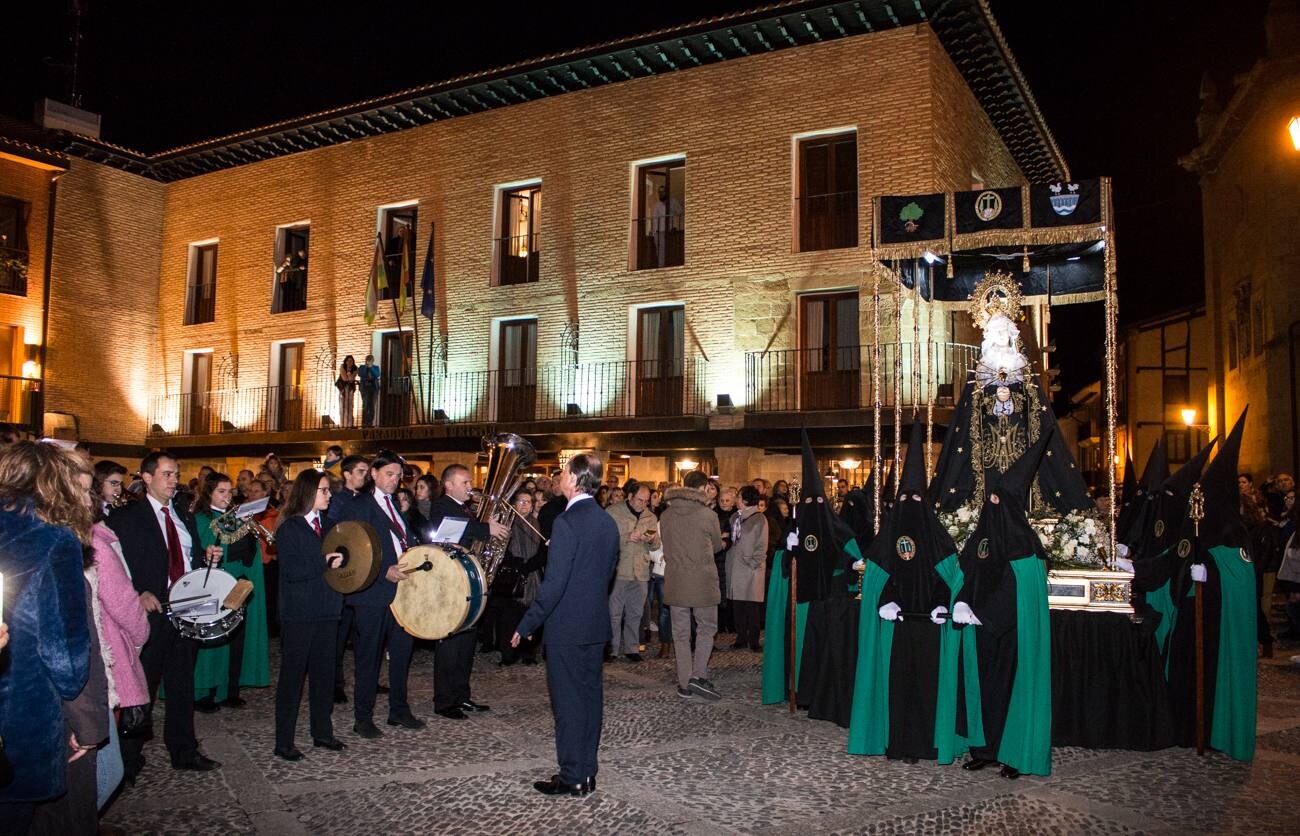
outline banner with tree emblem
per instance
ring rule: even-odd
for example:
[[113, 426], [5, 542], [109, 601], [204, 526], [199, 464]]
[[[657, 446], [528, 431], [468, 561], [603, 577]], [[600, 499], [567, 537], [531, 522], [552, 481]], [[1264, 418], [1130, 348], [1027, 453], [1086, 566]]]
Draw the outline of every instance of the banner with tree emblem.
[[881, 244], [902, 244], [945, 239], [946, 235], [945, 217], [946, 209], [946, 195], [942, 193], [935, 194], [881, 197], [879, 227]]

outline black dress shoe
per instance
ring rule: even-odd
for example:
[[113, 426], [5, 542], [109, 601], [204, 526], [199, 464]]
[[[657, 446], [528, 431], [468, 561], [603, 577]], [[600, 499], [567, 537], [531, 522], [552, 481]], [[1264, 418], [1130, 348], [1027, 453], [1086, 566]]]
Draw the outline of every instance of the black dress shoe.
[[584, 786], [584, 792], [589, 793], [594, 792], [596, 788], [596, 779], [594, 775], [586, 779]]
[[1019, 779], [1021, 773], [1016, 769], [1007, 765], [1003, 765], [999, 773], [1001, 777], [1011, 780]]
[[353, 731], [362, 738], [367, 739], [376, 739], [382, 737], [384, 733], [371, 721], [358, 721], [354, 723]]
[[349, 701], [347, 695], [343, 687], [336, 687], [334, 691], [334, 704], [345, 704]]
[[273, 751], [275, 755], [280, 758], [287, 761], [298, 761], [304, 759], [304, 754], [298, 748], [294, 747], [287, 749], [277, 748]]
[[425, 726], [425, 722], [417, 718], [408, 711], [402, 715], [390, 715], [386, 723], [391, 726], [400, 726], [409, 729], [420, 729]]
[[237, 696], [230, 696], [219, 704], [222, 706], [235, 709], [244, 707], [247, 701]]
[[222, 765], [218, 762], [208, 758], [201, 753], [196, 753], [193, 757], [187, 760], [172, 763], [174, 769], [188, 771], [194, 771], [203, 772], [215, 770]]
[[643, 661], [643, 657], [638, 653], [630, 653], [626, 654], [624, 658], [631, 663], [639, 663]]
[[340, 751], [346, 748], [345, 744], [336, 738], [331, 738], [327, 740], [317, 739], [313, 739], [313, 746], [327, 749], [331, 751]]
[[969, 771], [978, 771], [998, 763], [994, 760], [973, 757], [962, 765], [963, 769]]
[[458, 720], [462, 720], [467, 718], [465, 712], [458, 706], [453, 706], [449, 708], [435, 710], [436, 715], [449, 719]]
[[465, 712], [485, 712], [491, 710], [489, 705], [477, 703], [472, 700], [466, 700], [458, 706]]
[[560, 795], [581, 796], [587, 794], [586, 781], [575, 784], [568, 784], [563, 782], [559, 775], [553, 775], [549, 780], [534, 782], [533, 786], [538, 791], [547, 795]]
[[219, 711], [219, 706], [212, 697], [208, 697], [194, 701], [194, 709], [200, 713], [209, 714]]
[[386, 694], [390, 692], [389, 686], [381, 684], [377, 685], [377, 693], [382, 694]]

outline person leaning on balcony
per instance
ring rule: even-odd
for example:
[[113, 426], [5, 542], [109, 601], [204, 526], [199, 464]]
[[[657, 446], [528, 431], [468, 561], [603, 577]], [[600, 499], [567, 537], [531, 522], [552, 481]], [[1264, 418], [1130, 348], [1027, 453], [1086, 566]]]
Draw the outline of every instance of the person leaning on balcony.
[[358, 382], [358, 368], [353, 355], [347, 355], [342, 362], [335, 384], [339, 391], [340, 405], [340, 422], [343, 427], [355, 427], [354, 400]]
[[607, 512], [616, 524], [619, 534], [619, 559], [615, 578], [609, 596], [609, 602], [612, 636], [608, 660], [623, 655], [629, 662], [642, 662], [639, 650], [642, 615], [646, 602], [652, 563], [651, 551], [659, 548], [658, 519], [647, 509], [650, 493], [650, 487], [633, 482], [626, 489], [626, 500], [608, 508]]
[[362, 416], [363, 426], [373, 426], [375, 418], [375, 398], [380, 388], [380, 367], [374, 363], [374, 356], [367, 354], [363, 364], [358, 370], [358, 379], [362, 400]]

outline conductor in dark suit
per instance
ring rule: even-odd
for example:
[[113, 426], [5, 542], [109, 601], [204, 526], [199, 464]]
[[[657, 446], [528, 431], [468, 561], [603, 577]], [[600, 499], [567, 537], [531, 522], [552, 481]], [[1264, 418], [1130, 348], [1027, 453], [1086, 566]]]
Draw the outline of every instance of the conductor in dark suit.
[[407, 678], [414, 640], [396, 621], [389, 608], [396, 594], [396, 585], [407, 577], [396, 564], [400, 554], [417, 542], [414, 533], [408, 530], [394, 496], [400, 481], [404, 462], [396, 453], [381, 450], [371, 462], [368, 481], [359, 494], [339, 507], [331, 522], [350, 520], [368, 523], [378, 534], [382, 555], [378, 577], [370, 586], [346, 596], [345, 603], [353, 608], [356, 633], [354, 645], [354, 732], [364, 738], [373, 739], [383, 735], [372, 720], [385, 641], [389, 655], [389, 725], [419, 730], [425, 724], [410, 712], [407, 696]]
[[[466, 719], [467, 712], [486, 711], [491, 707], [472, 700], [470, 684], [476, 641], [476, 628], [470, 628], [435, 642], [434, 695], [434, 708], [437, 715], [450, 719]], [[477, 522], [467, 503], [472, 489], [471, 472], [463, 465], [454, 464], [446, 467], [442, 474], [444, 493], [431, 503], [427, 534], [431, 535], [446, 518], [469, 520], [458, 545], [469, 547], [476, 541], [487, 541], [490, 537], [507, 538], [510, 528], [494, 520], [488, 523]]]
[[[189, 570], [220, 561], [220, 546], [202, 549], [195, 520], [189, 510], [173, 501], [179, 478], [179, 461], [167, 452], [154, 450], [141, 461], [140, 475], [145, 487], [144, 499], [116, 510], [106, 523], [117, 536], [135, 588], [148, 615], [150, 635], [140, 655], [151, 698], [150, 711], [161, 683], [166, 685], [167, 703], [164, 728], [164, 740], [174, 769], [209, 771], [221, 765], [200, 752], [194, 729], [194, 664], [199, 641], [182, 636], [166, 617], [163, 609], [171, 584]], [[124, 738], [121, 743], [125, 774], [133, 780], [145, 763], [141, 751], [145, 735]]]
[[537, 597], [523, 617], [511, 641], [514, 646], [544, 626], [547, 677], [555, 723], [557, 756], [560, 772], [548, 780], [535, 782], [535, 789], [547, 795], [584, 795], [594, 790], [603, 712], [603, 650], [611, 635], [607, 593], [619, 558], [619, 533], [615, 522], [594, 500], [592, 495], [602, 483], [603, 465], [598, 457], [582, 453], [570, 459], [559, 478], [561, 492], [568, 500], [567, 508], [556, 520], [551, 539], [548, 567]]

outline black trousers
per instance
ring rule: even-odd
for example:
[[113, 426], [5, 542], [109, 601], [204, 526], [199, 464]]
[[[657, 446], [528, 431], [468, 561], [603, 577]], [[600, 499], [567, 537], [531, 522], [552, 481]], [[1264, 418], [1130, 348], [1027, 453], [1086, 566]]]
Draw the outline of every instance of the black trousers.
[[[194, 668], [198, 642], [181, 636], [162, 613], [149, 613], [150, 637], [141, 652], [141, 660], [151, 699], [151, 713], [160, 684], [165, 684], [167, 696], [163, 740], [173, 763], [188, 762], [199, 752], [194, 727]], [[143, 766], [142, 749], [146, 735], [121, 740], [125, 774], [134, 777]]]
[[276, 693], [276, 747], [287, 750], [293, 747], [305, 675], [309, 684], [310, 731], [313, 740], [328, 740], [334, 737], [331, 716], [333, 706], [334, 654], [339, 622], [330, 620], [310, 622], [285, 622], [281, 630], [281, 664]]
[[397, 624], [387, 606], [353, 606], [354, 618], [357, 632], [354, 643], [354, 716], [357, 722], [373, 721], [379, 673], [386, 639], [389, 653], [389, 716], [400, 716], [410, 712], [407, 695], [407, 679], [413, 644], [412, 637]]
[[[246, 633], [246, 625], [241, 624], [230, 637], [228, 641], [229, 654], [228, 667], [227, 698], [238, 698], [240, 690], [239, 686]], [[195, 694], [199, 700], [207, 699], [214, 701], [218, 690], [215, 686], [207, 694]]]
[[354, 611], [351, 605], [345, 604], [342, 610], [341, 617], [337, 624], [337, 630], [335, 656], [335, 687], [341, 689], [345, 687], [345, 674], [344, 669], [345, 653], [348, 642], [354, 635]]
[[562, 782], [576, 784], [596, 775], [598, 770], [597, 756], [603, 718], [603, 643], [584, 645], [546, 645], [547, 679], [555, 725], [557, 758]]
[[746, 645], [752, 649], [758, 649], [760, 645], [760, 622], [763, 602], [732, 600], [731, 604], [735, 625], [737, 646]]
[[278, 610], [279, 598], [279, 560], [273, 559], [263, 564], [268, 631], [268, 638], [275, 638], [279, 636], [280, 618]]
[[476, 630], [471, 629], [453, 635], [434, 643], [435, 660], [434, 677], [434, 709], [440, 711], [459, 705], [471, 699], [470, 680], [476, 646]]

